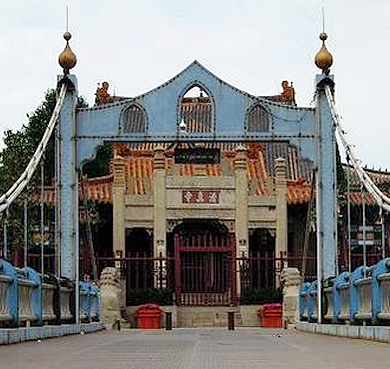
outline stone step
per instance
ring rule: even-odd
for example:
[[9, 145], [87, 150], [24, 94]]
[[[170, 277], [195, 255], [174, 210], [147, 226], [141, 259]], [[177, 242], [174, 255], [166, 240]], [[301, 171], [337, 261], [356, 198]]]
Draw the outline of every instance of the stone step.
[[[177, 313], [177, 321], [178, 327], [228, 327], [228, 311], [231, 311], [231, 308], [223, 307], [179, 307]], [[235, 326], [241, 326], [242, 324], [241, 313], [235, 312]], [[233, 310], [238, 311], [237, 308]]]
[[[258, 316], [259, 305], [248, 305], [246, 306], [238, 306], [233, 308], [229, 307], [213, 306], [195, 307], [191, 306], [161, 306], [162, 311], [168, 311], [172, 312], [172, 327], [228, 327], [228, 311], [235, 311], [235, 326], [240, 327], [258, 327], [260, 323]], [[124, 315], [126, 317], [126, 321], [121, 321], [121, 328], [135, 328], [137, 325], [137, 319], [134, 314], [137, 307], [133, 306], [128, 306]], [[162, 319], [162, 327], [165, 327], [165, 316]]]

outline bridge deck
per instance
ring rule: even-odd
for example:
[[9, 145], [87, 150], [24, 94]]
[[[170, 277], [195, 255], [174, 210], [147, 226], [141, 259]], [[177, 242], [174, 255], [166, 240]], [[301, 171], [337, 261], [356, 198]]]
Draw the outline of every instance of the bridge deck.
[[318, 369], [380, 369], [387, 368], [390, 361], [390, 348], [389, 344], [360, 340], [355, 340], [270, 329], [248, 329], [242, 328], [234, 331], [228, 331], [224, 329], [177, 329], [171, 332], [158, 331], [123, 330], [119, 332], [104, 332], [85, 335], [70, 336], [61, 338], [0, 347], [0, 368], [14, 369], [18, 368], [41, 369], [51, 368], [74, 369], [97, 369], [148, 368], [159, 369], [192, 368], [203, 369], [214, 368], [235, 369], [239, 368]]

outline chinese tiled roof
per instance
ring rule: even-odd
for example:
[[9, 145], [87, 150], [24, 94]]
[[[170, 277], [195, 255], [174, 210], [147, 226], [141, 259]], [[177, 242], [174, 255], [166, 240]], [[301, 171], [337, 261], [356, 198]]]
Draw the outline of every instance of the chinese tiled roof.
[[[346, 202], [349, 198], [349, 201], [353, 204], [363, 204], [363, 202], [367, 204], [373, 205], [376, 204], [374, 197], [370, 194], [355, 191], [345, 195]], [[390, 193], [386, 192], [384, 192], [386, 196], [390, 197]]]
[[300, 181], [288, 181], [287, 185], [288, 187], [288, 204], [300, 204], [307, 203], [310, 201], [311, 195], [311, 184], [302, 180]]
[[86, 180], [86, 184], [81, 186], [80, 195], [81, 200], [87, 199], [90, 200], [105, 203], [112, 203], [112, 190], [113, 174], [96, 178], [90, 178]]
[[[279, 157], [285, 157], [287, 165], [288, 193], [288, 203], [293, 204], [304, 203], [309, 201], [311, 188], [310, 181], [311, 166], [309, 162], [299, 159], [297, 149], [285, 143], [273, 143], [267, 142], [259, 144], [247, 144], [248, 153], [247, 168], [248, 179], [253, 185], [254, 194], [260, 196], [270, 194], [266, 184], [267, 180], [273, 177], [275, 160]], [[144, 144], [121, 144], [116, 146], [116, 153], [124, 158], [127, 182], [126, 187], [128, 194], [137, 195], [142, 195], [146, 194], [153, 177], [153, 153], [155, 144], [151, 143]], [[176, 164], [178, 168], [175, 174], [183, 176], [195, 176], [198, 172], [200, 168], [205, 176], [219, 177], [223, 175], [223, 171], [220, 164], [208, 164], [200, 166], [195, 164]], [[232, 172], [234, 169], [235, 148], [240, 144], [232, 143], [210, 143], [204, 145], [209, 148], [220, 148], [222, 157], [228, 158], [229, 168]], [[172, 168], [174, 160], [173, 155], [173, 149], [165, 144], [166, 168], [168, 171]]]
[[190, 133], [208, 133], [212, 132], [212, 104], [210, 98], [206, 97], [196, 97], [194, 98], [184, 98], [181, 105], [181, 116], [184, 121], [186, 125], [186, 131]]
[[[248, 148], [248, 155], [247, 170], [248, 180], [254, 182], [254, 195], [269, 195], [266, 183], [274, 175], [273, 168], [275, 159], [280, 156], [287, 159], [287, 168], [288, 204], [295, 204], [307, 203], [310, 199], [311, 195], [310, 173], [311, 169], [310, 163], [299, 157], [295, 148], [284, 143], [267, 143], [250, 144]], [[148, 182], [151, 183], [153, 176], [153, 155], [155, 144], [146, 143], [144, 144], [129, 144], [120, 152], [125, 158], [127, 185], [127, 193], [135, 195], [140, 194], [146, 194], [148, 190]], [[86, 199], [103, 203], [112, 203], [112, 190], [113, 174], [101, 177], [87, 179], [87, 184], [80, 191], [81, 200], [85, 199], [85, 191], [87, 191]], [[376, 185], [390, 183], [390, 173], [377, 170], [366, 170]], [[210, 143], [205, 146], [212, 148], [220, 147], [226, 157], [233, 158], [238, 144], [228, 143]], [[184, 176], [195, 176], [200, 167], [192, 164], [180, 164], [177, 174]], [[214, 164], [204, 165], [204, 175], [216, 177], [222, 176], [222, 169], [220, 165]], [[360, 190], [353, 190], [345, 196], [353, 203], [360, 205], [363, 201], [363, 196]], [[349, 170], [351, 182], [351, 186], [359, 187], [359, 180], [355, 172], [351, 167], [344, 164], [343, 166], [345, 171]], [[54, 187], [46, 187], [44, 193], [44, 201], [50, 203], [55, 201]], [[173, 151], [166, 145], [166, 152], [168, 157], [166, 161], [166, 167], [168, 171], [173, 167]], [[372, 196], [366, 193], [364, 197], [365, 204], [374, 204], [375, 202]], [[40, 191], [35, 191], [29, 198], [34, 201], [40, 201]], [[231, 170], [234, 170], [232, 159], [229, 164]]]
[[[384, 184], [389, 184], [390, 182], [390, 172], [380, 170], [364, 168], [365, 171], [369, 176], [374, 183], [375, 185], [380, 186]], [[357, 186], [357, 188], [361, 184], [358, 176], [356, 172], [352, 166], [347, 164], [343, 164], [343, 168], [345, 172], [346, 178], [349, 173], [350, 183], [351, 187], [353, 186]]]
[[367, 204], [375, 204], [375, 201], [372, 195], [368, 194], [367, 193], [363, 195], [361, 192], [350, 192], [348, 195], [348, 192], [345, 196], [346, 200], [349, 201], [354, 204], [361, 204], [364, 202], [363, 201]]
[[[80, 187], [80, 199], [81, 201], [85, 199], [102, 203], [112, 203], [112, 190], [113, 174], [96, 178], [90, 178], [86, 180], [86, 184]], [[44, 202], [49, 203], [55, 203], [55, 192], [54, 187], [50, 186], [46, 186], [44, 190], [43, 197]], [[36, 190], [31, 193], [30, 197], [29, 197], [31, 201], [39, 202], [41, 198], [41, 194], [40, 190]]]
[[[358, 204], [362, 204], [364, 200], [365, 204], [376, 204], [373, 196], [368, 193], [363, 194], [361, 191], [361, 183], [359, 178], [356, 172], [352, 166], [347, 164], [343, 164], [343, 167], [345, 174], [346, 181], [349, 175], [350, 187], [350, 193], [345, 195], [346, 202], [348, 199], [351, 203]], [[364, 168], [365, 171], [369, 176], [375, 185], [379, 187], [387, 196], [390, 196], [388, 191], [390, 187], [390, 172], [373, 169]]]
[[[269, 195], [269, 189], [266, 181], [272, 181], [274, 162], [277, 157], [285, 157], [287, 164], [288, 204], [298, 204], [308, 202], [311, 194], [310, 175], [311, 167], [309, 163], [300, 159], [295, 148], [290, 146], [286, 143], [266, 143], [248, 144], [247, 175], [254, 195], [262, 196]], [[152, 189], [153, 173], [154, 167], [153, 156], [155, 144], [150, 143], [142, 144], [117, 144], [115, 149], [117, 154], [121, 155], [125, 160], [126, 184], [126, 193], [133, 195], [145, 195]], [[112, 190], [113, 174], [103, 177], [86, 179], [86, 184], [80, 187], [80, 196], [82, 201], [85, 197], [85, 191], [87, 191], [86, 199], [106, 203], [112, 203]], [[203, 175], [214, 177], [219, 177], [223, 175], [223, 170], [220, 164], [208, 164], [204, 165], [188, 164], [178, 164], [175, 174], [183, 176], [196, 176], [201, 169]], [[220, 148], [222, 156], [228, 159], [228, 168], [233, 174], [234, 166], [235, 149], [239, 145], [235, 143], [207, 143], [205, 147], [214, 148]], [[165, 144], [166, 168], [168, 172], [172, 169], [174, 161], [174, 149]], [[54, 188], [45, 188], [44, 200], [48, 202], [53, 202], [55, 198]], [[39, 201], [40, 195], [38, 191], [34, 197]]]

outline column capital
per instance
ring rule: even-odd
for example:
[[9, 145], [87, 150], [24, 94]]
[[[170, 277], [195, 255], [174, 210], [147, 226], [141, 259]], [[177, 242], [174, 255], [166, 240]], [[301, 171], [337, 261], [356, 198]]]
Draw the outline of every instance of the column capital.
[[114, 183], [113, 183], [115, 187], [121, 187], [125, 186], [126, 181], [125, 176], [125, 161], [123, 157], [118, 155], [116, 155], [113, 160], [113, 165]]
[[246, 171], [247, 163], [247, 150], [243, 145], [239, 145], [236, 149], [236, 157], [234, 161], [234, 166], [236, 170], [241, 170], [245, 169]]
[[285, 158], [279, 157], [275, 160], [275, 166], [274, 164], [275, 172], [275, 176], [278, 178], [283, 179], [281, 178], [285, 179], [287, 175], [287, 166]]
[[159, 169], [165, 169], [165, 158], [164, 147], [161, 145], [157, 145], [155, 149], [154, 150], [154, 167], [156, 170]]
[[124, 159], [123, 157], [119, 155], [115, 155], [113, 159], [113, 160], [112, 164], [113, 162], [114, 169], [115, 171], [115, 167], [121, 166], [124, 165]]
[[163, 154], [165, 150], [163, 145], [159, 144], [154, 148], [154, 152], [156, 156], [157, 153]]

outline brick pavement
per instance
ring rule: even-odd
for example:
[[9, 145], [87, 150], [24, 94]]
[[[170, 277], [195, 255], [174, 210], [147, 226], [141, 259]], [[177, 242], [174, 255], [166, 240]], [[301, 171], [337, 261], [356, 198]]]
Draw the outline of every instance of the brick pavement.
[[157, 331], [123, 330], [119, 332], [104, 332], [85, 335], [70, 336], [36, 342], [32, 342], [0, 347], [0, 369], [17, 369], [26, 368], [31, 369], [120, 369], [124, 368], [135, 369], [208, 369], [229, 368], [241, 369], [263, 368], [294, 369], [379, 369], [390, 368], [390, 345], [371, 341], [356, 340], [269, 329], [251, 329], [241, 328], [234, 331], [223, 329], [178, 329], [168, 332], [163, 330]]

